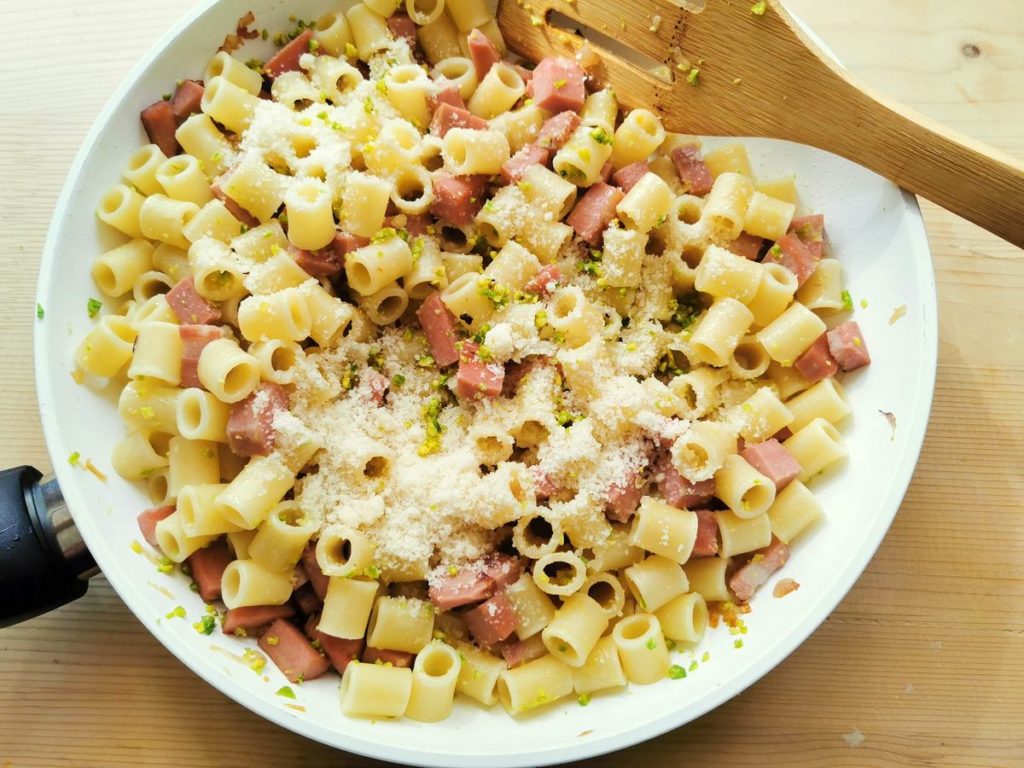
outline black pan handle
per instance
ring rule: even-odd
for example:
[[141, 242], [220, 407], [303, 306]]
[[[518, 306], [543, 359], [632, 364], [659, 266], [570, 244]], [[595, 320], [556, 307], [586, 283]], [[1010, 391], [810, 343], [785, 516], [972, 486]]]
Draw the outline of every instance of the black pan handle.
[[5, 627], [28, 619], [56, 608], [84, 595], [87, 589], [87, 578], [99, 571], [73, 523], [56, 480], [52, 476], [45, 478], [34, 468], [24, 466], [0, 472], [0, 627]]

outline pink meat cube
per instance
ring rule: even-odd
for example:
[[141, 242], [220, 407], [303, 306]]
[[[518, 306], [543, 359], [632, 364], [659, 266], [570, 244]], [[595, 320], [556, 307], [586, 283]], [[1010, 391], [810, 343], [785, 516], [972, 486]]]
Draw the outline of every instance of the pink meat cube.
[[789, 231], [795, 234], [808, 248], [814, 255], [816, 259], [821, 259], [823, 255], [824, 235], [824, 215], [819, 213], [811, 215], [793, 218], [790, 224]]
[[478, 29], [473, 29], [466, 39], [478, 81], [482, 81], [494, 64], [498, 63], [501, 59], [500, 53], [488, 37]]
[[525, 146], [518, 151], [502, 166], [501, 175], [506, 183], [514, 183], [520, 181], [528, 169], [534, 165], [547, 165], [551, 157], [552, 151], [535, 144]]
[[201, 112], [200, 104], [205, 90], [203, 84], [194, 80], [185, 79], [178, 86], [170, 103], [172, 111], [177, 121], [182, 122], [192, 115]]
[[716, 555], [719, 551], [718, 526], [714, 513], [710, 510], [695, 510], [698, 520], [698, 526], [696, 539], [691, 557], [708, 557]]
[[417, 26], [407, 13], [395, 13], [387, 19], [387, 24], [392, 35], [397, 39], [405, 39], [411, 49], [415, 49], [417, 42]]
[[814, 255], [795, 234], [788, 233], [781, 237], [765, 256], [764, 261], [779, 263], [783, 265], [797, 276], [798, 285], [802, 285], [813, 273], [817, 267], [817, 260]]
[[451, 365], [459, 360], [459, 354], [456, 344], [456, 318], [443, 302], [439, 293], [435, 292], [427, 297], [416, 312], [417, 317], [426, 337], [435, 361], [441, 367]]
[[[223, 203], [231, 215], [236, 219], [248, 227], [253, 228], [259, 226], [261, 222], [244, 208], [225, 193], [219, 183], [214, 183], [210, 188], [212, 194]], [[226, 177], [221, 177], [222, 182]]]
[[314, 679], [324, 674], [331, 665], [329, 661], [316, 649], [299, 629], [285, 619], [276, 619], [257, 642], [260, 648], [292, 683], [298, 683]]
[[584, 82], [585, 74], [582, 68], [572, 59], [557, 57], [549, 57], [542, 60], [534, 70], [532, 82], [534, 103], [540, 108], [555, 113], [566, 111], [579, 112], [586, 96]]
[[432, 94], [428, 96], [428, 108], [432, 114], [438, 109], [441, 104], [446, 104], [459, 109], [465, 110], [466, 105], [457, 86], [453, 85], [448, 85], [440, 89], [437, 94]]
[[498, 593], [480, 605], [462, 614], [470, 633], [477, 644], [483, 647], [489, 647], [508, 638], [516, 629], [516, 617], [510, 602], [503, 593]]
[[670, 155], [685, 192], [702, 197], [710, 192], [713, 182], [710, 171], [704, 162], [699, 149], [695, 146], [684, 146], [673, 149]]
[[276, 78], [287, 72], [300, 70], [299, 61], [302, 55], [308, 52], [317, 53], [311, 49], [310, 44], [313, 38], [313, 29], [306, 29], [268, 60], [264, 66], [264, 73], [271, 78]]
[[557, 288], [563, 277], [561, 271], [557, 265], [547, 265], [540, 270], [524, 287], [524, 292], [536, 294], [542, 298], [546, 298], [552, 294]]
[[305, 570], [310, 584], [321, 601], [325, 598], [329, 584], [329, 577], [322, 572], [316, 557], [316, 547], [315, 543], [310, 543], [302, 553], [301, 562]]
[[623, 167], [613, 174], [612, 180], [615, 185], [621, 188], [627, 194], [637, 182], [650, 171], [647, 162], [640, 161]]
[[336, 254], [336, 258], [340, 263], [344, 263], [344, 257], [350, 252], [356, 250], [369, 244], [369, 238], [346, 232], [337, 232], [332, 246]]
[[759, 443], [745, 446], [740, 455], [755, 469], [774, 483], [776, 489], [780, 491], [800, 475], [801, 469], [800, 465], [790, 451], [775, 438]]
[[484, 556], [479, 565], [480, 569], [485, 574], [494, 582], [496, 589], [502, 590], [518, 580], [522, 574], [525, 566], [522, 559], [513, 555], [497, 552], [493, 552]]
[[616, 207], [624, 196], [622, 190], [599, 181], [589, 188], [565, 220], [571, 226], [579, 237], [593, 246], [597, 246], [601, 243], [604, 230], [616, 215]]
[[223, 634], [237, 634], [252, 635], [256, 634], [264, 627], [279, 619], [287, 619], [295, 615], [294, 608], [289, 604], [271, 605], [251, 606], [229, 609], [225, 615], [223, 625]]
[[750, 260], [757, 260], [764, 243], [764, 239], [742, 232], [738, 237], [726, 245], [727, 249], [733, 253]]
[[202, 352], [206, 345], [224, 336], [221, 327], [210, 325], [199, 325], [185, 324], [179, 326], [179, 334], [183, 343], [181, 378], [181, 384], [183, 388], [202, 388], [198, 375], [198, 363]]
[[430, 600], [440, 610], [450, 610], [457, 607], [481, 602], [494, 594], [495, 588], [494, 580], [477, 568], [461, 568], [453, 575], [443, 575], [430, 580], [428, 592]]
[[339, 674], [343, 674], [349, 663], [360, 658], [364, 648], [365, 642], [364, 638], [352, 639], [337, 638], [319, 631], [317, 627], [320, 620], [320, 615], [311, 615], [305, 624], [304, 631], [311, 641], [318, 643], [334, 668]]
[[810, 382], [816, 382], [834, 375], [838, 370], [838, 364], [830, 351], [827, 337], [824, 333], [794, 362], [794, 366], [801, 375]]
[[434, 179], [434, 201], [431, 206], [431, 213], [438, 218], [443, 219], [457, 226], [466, 226], [472, 223], [474, 217], [484, 205], [483, 193], [486, 185], [474, 180], [479, 177], [455, 176], [440, 172]]
[[758, 587], [765, 583], [770, 576], [784, 566], [788, 560], [790, 553], [789, 547], [774, 537], [769, 546], [759, 551], [744, 565], [735, 572], [729, 579], [729, 587], [739, 600], [745, 602], [751, 598]]
[[224, 571], [230, 562], [235, 559], [223, 540], [217, 540], [193, 553], [187, 561], [191, 570], [192, 577], [198, 586], [198, 591], [203, 600], [209, 602], [221, 598], [221, 582]]
[[178, 282], [166, 295], [166, 299], [172, 310], [182, 324], [208, 324], [220, 320], [221, 316], [220, 310], [215, 307], [200, 295], [196, 290], [193, 277], [189, 276]]
[[273, 422], [277, 413], [288, 410], [289, 404], [288, 394], [280, 385], [270, 382], [264, 382], [251, 394], [243, 400], [231, 406], [227, 427], [228, 446], [235, 455], [248, 457], [268, 455], [273, 450], [275, 435]]
[[155, 533], [156, 524], [175, 512], [175, 507], [171, 506], [161, 506], [147, 509], [138, 515], [137, 522], [141, 533], [145, 541], [155, 548], [160, 548]]
[[471, 113], [467, 110], [445, 103], [440, 103], [434, 112], [429, 129], [431, 133], [443, 138], [451, 128], [462, 128], [476, 130], [486, 130], [488, 126], [487, 121]]
[[539, 146], [553, 150], [557, 150], [561, 148], [580, 124], [581, 118], [574, 112], [562, 112], [546, 120], [543, 124], [537, 138], [536, 142]]
[[681, 476], [666, 454], [654, 467], [653, 478], [658, 487], [659, 491], [666, 502], [679, 508], [689, 509], [706, 504], [714, 495], [715, 487], [713, 479], [692, 483]]
[[842, 370], [847, 371], [855, 370], [870, 364], [871, 360], [868, 350], [857, 322], [849, 320], [826, 333], [829, 350]]
[[149, 106], [141, 112], [140, 118], [151, 143], [156, 144], [167, 157], [172, 157], [178, 154], [179, 148], [176, 137], [177, 121], [170, 102], [160, 101]]
[[632, 517], [644, 495], [645, 485], [638, 482], [640, 475], [639, 470], [631, 470], [624, 478], [611, 484], [606, 492], [605, 505], [605, 514], [609, 519], [622, 523], [627, 521]]
[[459, 361], [459, 366], [456, 376], [456, 384], [455, 391], [458, 397], [468, 399], [496, 398], [501, 395], [505, 371], [502, 363], [484, 361], [479, 358], [478, 353], [479, 344], [467, 341], [463, 343]]
[[342, 266], [342, 261], [333, 247], [329, 245], [327, 248], [312, 252], [300, 249], [293, 249], [292, 255], [297, 265], [312, 277], [333, 277], [340, 273]]

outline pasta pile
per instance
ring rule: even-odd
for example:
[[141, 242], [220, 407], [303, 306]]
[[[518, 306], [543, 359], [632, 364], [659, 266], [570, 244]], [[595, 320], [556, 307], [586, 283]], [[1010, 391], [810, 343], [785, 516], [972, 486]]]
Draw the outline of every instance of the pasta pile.
[[742, 145], [702, 153], [696, 138], [667, 132], [649, 109], [621, 113], [617, 98], [570, 59], [545, 59], [532, 70], [506, 60], [498, 26], [479, 0], [369, 1], [298, 27], [265, 64], [218, 52], [203, 75], [141, 114], [151, 142], [131, 156], [121, 182], [101, 200], [97, 216], [128, 239], [95, 260], [92, 276], [117, 310], [101, 316], [75, 353], [79, 372], [123, 384], [118, 407], [128, 433], [115, 449], [112, 463], [123, 479], [144, 481], [155, 504], [138, 518], [144, 537], [172, 562], [186, 565], [205, 601], [223, 600], [222, 631], [259, 637], [259, 646], [293, 683], [340, 671], [342, 711], [348, 715], [440, 721], [450, 714], [456, 693], [515, 714], [564, 698], [677, 676], [669, 648], [699, 644], [708, 623], [708, 603], [744, 604], [788, 559], [790, 546], [824, 514], [807, 483], [847, 455], [837, 426], [851, 411], [836, 374], [870, 362], [858, 327], [840, 314], [851, 309], [838, 262], [824, 252], [822, 215], [797, 216], [794, 179], [756, 180]]

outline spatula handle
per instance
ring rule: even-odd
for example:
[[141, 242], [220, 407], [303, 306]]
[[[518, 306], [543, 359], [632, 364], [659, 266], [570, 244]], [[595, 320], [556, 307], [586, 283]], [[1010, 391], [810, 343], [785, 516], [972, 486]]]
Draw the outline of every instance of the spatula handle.
[[850, 75], [827, 59], [812, 41], [807, 39], [784, 10], [776, 8], [780, 17], [806, 45], [808, 54], [820, 59], [823, 87], [807, 87], [799, 98], [800, 119], [786, 126], [783, 137], [837, 153], [886, 177], [907, 190], [928, 199], [1019, 247], [1024, 247], [1024, 162], [954, 131], [855, 81]]

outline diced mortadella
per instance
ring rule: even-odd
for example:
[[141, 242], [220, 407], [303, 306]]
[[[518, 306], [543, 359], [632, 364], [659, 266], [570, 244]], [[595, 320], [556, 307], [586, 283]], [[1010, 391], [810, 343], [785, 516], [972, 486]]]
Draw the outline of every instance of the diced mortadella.
[[710, 557], [715, 555], [719, 552], [718, 525], [714, 513], [710, 510], [695, 510], [698, 522], [697, 534], [691, 557]]
[[534, 642], [540, 635], [536, 635], [529, 640], [523, 641], [517, 640], [502, 644], [499, 649], [502, 656], [510, 669], [540, 657], [547, 653], [546, 647], [543, 643]]
[[602, 168], [599, 175], [602, 182], [607, 183], [610, 181], [613, 173], [614, 167], [611, 160], [608, 160]]
[[465, 110], [466, 105], [460, 93], [459, 88], [455, 85], [448, 85], [443, 87], [435, 94], [428, 95], [428, 107], [433, 114], [443, 104]]
[[331, 666], [330, 661], [315, 648], [307, 637], [295, 626], [285, 619], [278, 619], [273, 622], [259, 639], [258, 644], [260, 648], [292, 683], [298, 683], [314, 679], [324, 674]]
[[827, 335], [823, 333], [811, 346], [794, 361], [794, 367], [804, 378], [813, 383], [834, 375], [838, 370], [838, 364], [830, 351]]
[[501, 395], [504, 378], [504, 364], [496, 362], [486, 362], [480, 359], [478, 355], [479, 345], [468, 341], [463, 343], [459, 359], [459, 366], [456, 376], [455, 392], [460, 398], [469, 399], [495, 398]]
[[456, 318], [442, 301], [440, 293], [434, 291], [423, 302], [416, 313], [429, 345], [435, 362], [442, 367], [450, 365], [459, 360], [459, 353], [456, 344]]
[[562, 112], [546, 120], [540, 130], [536, 142], [539, 146], [553, 150], [558, 150], [565, 144], [581, 122], [579, 115], [574, 112]]
[[502, 178], [508, 183], [519, 182], [528, 169], [534, 165], [547, 165], [551, 157], [552, 150], [534, 144], [524, 146], [502, 165], [501, 174]]
[[431, 214], [457, 226], [468, 226], [484, 204], [483, 193], [485, 186], [474, 180], [477, 177], [461, 176], [454, 176], [440, 172], [434, 179], [434, 200], [431, 206]]
[[333, 248], [338, 259], [343, 263], [345, 255], [350, 252], [356, 250], [369, 244], [369, 238], [346, 232], [338, 232], [333, 242]]
[[172, 310], [178, 318], [180, 323], [201, 325], [208, 324], [221, 319], [220, 311], [199, 294], [195, 287], [193, 276], [188, 276], [177, 283], [166, 295], [166, 299]]
[[849, 320], [826, 333], [830, 352], [844, 371], [852, 371], [870, 364], [871, 358], [857, 321]]
[[493, 65], [501, 61], [501, 54], [490, 39], [478, 29], [472, 29], [467, 38], [467, 43], [478, 81], [482, 81]]
[[389, 29], [394, 37], [397, 39], [405, 38], [411, 50], [416, 48], [417, 42], [417, 27], [415, 23], [408, 14], [399, 12], [392, 15], [388, 18], [387, 22]]
[[178, 86], [170, 103], [172, 111], [176, 119], [180, 122], [201, 111], [200, 105], [205, 89], [201, 83], [195, 80], [185, 79]]
[[537, 465], [529, 468], [529, 472], [532, 480], [535, 493], [538, 502], [548, 499], [559, 490], [558, 484], [551, 478], [550, 474], [546, 472]]
[[172, 506], [161, 506], [147, 509], [138, 515], [137, 522], [141, 533], [146, 542], [156, 548], [160, 548], [155, 534], [155, 530], [157, 523], [174, 513], [176, 509]]
[[457, 607], [479, 603], [494, 594], [495, 588], [494, 580], [477, 568], [462, 568], [453, 574], [436, 577], [430, 581], [428, 593], [431, 603], [441, 610], [450, 610]]
[[375, 648], [370, 646], [366, 646], [362, 653], [361, 661], [365, 663], [375, 663], [379, 661], [382, 664], [390, 664], [395, 667], [410, 668], [413, 664], [415, 659], [415, 655], [408, 652], [390, 649]]
[[511, 361], [505, 362], [505, 375], [503, 383], [502, 395], [506, 397], [514, 397], [520, 384], [525, 376], [538, 365], [543, 358], [537, 357], [529, 357], [520, 362]]
[[477, 644], [484, 647], [489, 647], [508, 638], [516, 629], [516, 616], [508, 599], [503, 593], [498, 593], [478, 606], [462, 614], [470, 633]]
[[183, 342], [181, 374], [181, 384], [183, 388], [202, 388], [198, 375], [198, 363], [203, 349], [210, 343], [223, 337], [223, 332], [220, 327], [206, 324], [184, 324], [179, 326], [179, 334]]
[[316, 51], [310, 51], [310, 43], [313, 38], [313, 29], [306, 29], [268, 60], [264, 66], [264, 73], [271, 78], [276, 78], [287, 72], [300, 70], [299, 60], [303, 54]]
[[764, 239], [744, 232], [742, 232], [737, 238], [726, 245], [727, 249], [733, 253], [752, 261], [757, 259], [764, 244]]
[[247, 635], [253, 635], [257, 633], [264, 627], [277, 620], [290, 618], [295, 615], [295, 609], [289, 604], [271, 605], [249, 606], [230, 609], [225, 614], [222, 631], [226, 634], [234, 634], [240, 631]]
[[639, 161], [623, 167], [613, 174], [612, 180], [615, 185], [621, 188], [627, 194], [637, 182], [650, 171], [647, 163], [643, 161]]
[[351, 639], [338, 638], [321, 632], [317, 629], [320, 619], [320, 615], [311, 615], [305, 624], [304, 631], [310, 640], [319, 644], [334, 668], [339, 674], [343, 674], [349, 663], [360, 658], [365, 645], [365, 638]]
[[814, 255], [818, 259], [822, 258], [824, 242], [824, 215], [819, 213], [811, 215], [793, 218], [790, 224], [789, 231], [796, 235], [808, 248]]
[[552, 294], [557, 288], [561, 281], [563, 276], [560, 269], [557, 265], [547, 265], [540, 270], [524, 287], [525, 292], [536, 294], [542, 298], [546, 298]]
[[322, 600], [325, 598], [329, 584], [330, 579], [322, 571], [316, 557], [316, 547], [315, 543], [310, 543], [303, 552], [301, 558], [301, 562], [306, 572], [310, 583], [318, 597]]
[[590, 187], [578, 202], [566, 220], [580, 238], [594, 246], [600, 245], [604, 230], [616, 215], [616, 207], [625, 195], [620, 189], [602, 182], [598, 182]]
[[409, 235], [416, 237], [428, 234], [428, 229], [430, 226], [430, 220], [428, 216], [424, 214], [406, 215], [406, 223], [405, 228]]
[[313, 252], [300, 249], [293, 249], [292, 255], [297, 265], [312, 277], [332, 277], [340, 273], [342, 267], [342, 263], [333, 247], [330, 247]]
[[192, 577], [198, 586], [198, 592], [202, 599], [208, 602], [219, 599], [221, 595], [221, 582], [224, 571], [228, 565], [234, 558], [223, 540], [217, 540], [206, 547], [198, 550], [188, 557], [187, 561], [191, 570]]
[[644, 494], [644, 484], [640, 482], [640, 472], [634, 469], [629, 471], [625, 477], [612, 483], [606, 491], [605, 500], [605, 514], [609, 519], [622, 523], [628, 521], [636, 510]]
[[[245, 225], [250, 228], [254, 228], [260, 225], [260, 220], [244, 208], [224, 192], [220, 183], [216, 183], [210, 186], [211, 193], [222, 202], [232, 216]], [[222, 183], [226, 177], [221, 177]]]
[[714, 480], [710, 479], [693, 483], [683, 478], [669, 458], [665, 456], [655, 467], [653, 477], [660, 493], [667, 503], [678, 508], [689, 509], [705, 504], [713, 497], [715, 490]]
[[775, 438], [759, 443], [745, 446], [740, 454], [751, 466], [774, 483], [777, 490], [781, 490], [800, 475], [801, 469], [800, 465], [790, 451]]
[[787, 233], [781, 237], [765, 256], [764, 261], [777, 263], [781, 264], [795, 274], [799, 285], [803, 285], [815, 270], [817, 266], [817, 260], [814, 255], [800, 239], [794, 233]]
[[272, 451], [275, 437], [274, 420], [277, 413], [288, 410], [289, 405], [288, 394], [279, 384], [264, 381], [259, 388], [243, 400], [232, 405], [227, 425], [227, 438], [228, 446], [235, 455], [248, 457], [268, 455]]
[[494, 582], [496, 590], [502, 590], [509, 586], [520, 578], [525, 568], [522, 558], [512, 555], [498, 552], [494, 552], [485, 556], [480, 563], [480, 569]]
[[312, 585], [308, 581], [300, 586], [297, 584], [292, 596], [292, 601], [298, 610], [299, 614], [303, 616], [311, 616], [319, 612], [322, 608], [323, 602], [317, 595]]
[[572, 59], [560, 57], [546, 57], [535, 68], [532, 82], [534, 103], [540, 108], [555, 113], [566, 111], [579, 112], [586, 96], [584, 82], [585, 74], [582, 68]]
[[486, 130], [488, 126], [487, 121], [471, 113], [467, 110], [445, 103], [440, 103], [433, 115], [430, 126], [429, 132], [443, 138], [451, 128], [462, 128], [476, 130]]
[[738, 599], [745, 602], [749, 600], [758, 588], [767, 581], [770, 576], [784, 566], [788, 560], [790, 551], [788, 546], [775, 537], [769, 546], [759, 551], [744, 565], [735, 572], [729, 580], [729, 587]]
[[167, 101], [160, 101], [151, 105], [142, 111], [140, 117], [142, 123], [151, 142], [159, 147], [162, 152], [168, 157], [172, 157], [178, 154], [179, 148], [176, 137], [177, 123], [171, 104]]
[[670, 155], [685, 192], [699, 196], [707, 195], [711, 189], [713, 181], [710, 171], [703, 159], [698, 146], [682, 146], [673, 149]]

